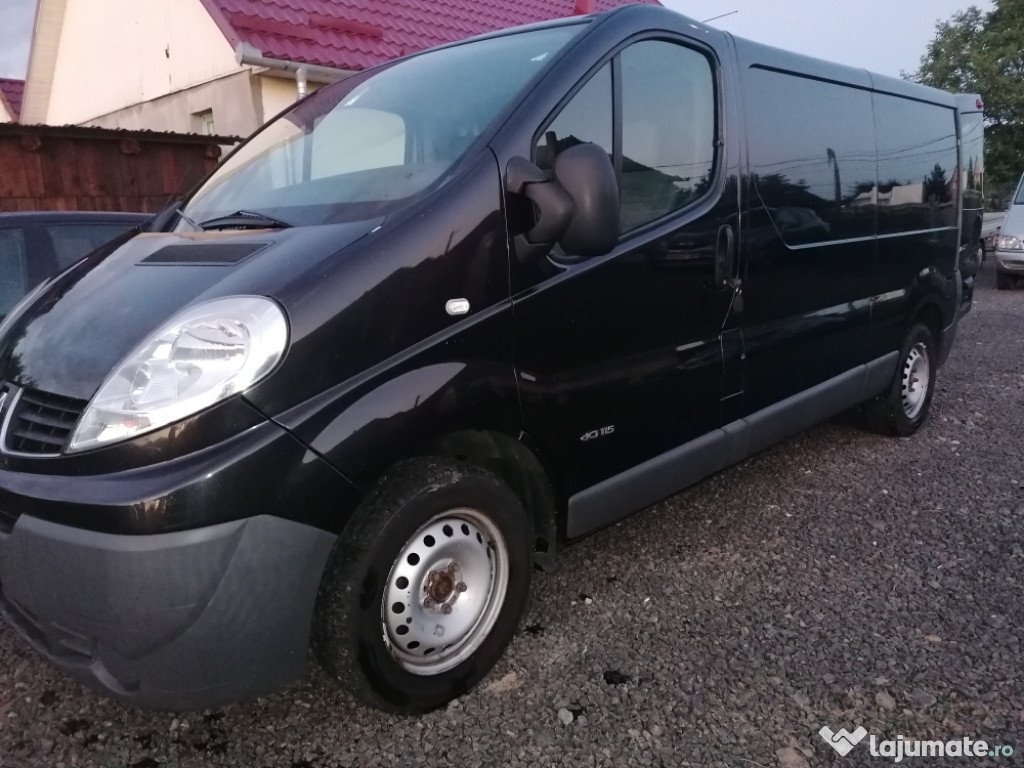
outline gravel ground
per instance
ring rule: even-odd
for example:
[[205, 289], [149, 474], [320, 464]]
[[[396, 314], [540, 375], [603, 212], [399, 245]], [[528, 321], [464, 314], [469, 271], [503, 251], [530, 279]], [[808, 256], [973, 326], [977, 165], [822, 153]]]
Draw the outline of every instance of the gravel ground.
[[416, 718], [393, 717], [361, 707], [335, 689], [317, 668], [298, 689], [210, 712], [179, 715], [133, 711], [83, 689], [48, 667], [6, 627], [0, 628], [0, 767], [83, 765], [110, 768], [419, 766], [762, 766], [849, 766], [893, 764], [870, 756], [866, 742], [841, 759], [816, 735], [820, 727], [863, 727], [882, 738], [955, 739], [967, 736], [1019, 749], [1012, 759], [911, 759], [910, 765], [1003, 765], [1024, 763], [1024, 668], [1022, 664], [1024, 551], [1024, 290], [996, 292], [988, 263], [976, 301], [938, 383], [930, 421], [913, 439], [872, 436], [844, 418], [822, 425], [567, 550], [559, 573], [535, 575], [533, 601], [511, 648], [482, 686], [444, 710]]

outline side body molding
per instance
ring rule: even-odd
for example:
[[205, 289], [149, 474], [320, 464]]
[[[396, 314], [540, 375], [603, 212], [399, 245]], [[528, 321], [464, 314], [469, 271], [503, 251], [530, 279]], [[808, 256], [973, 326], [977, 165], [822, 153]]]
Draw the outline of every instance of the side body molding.
[[567, 537], [573, 539], [617, 521], [631, 513], [667, 497], [786, 438], [810, 427], [881, 392], [889, 385], [896, 370], [898, 351], [866, 363], [743, 418], [739, 419], [573, 495], [568, 502]]

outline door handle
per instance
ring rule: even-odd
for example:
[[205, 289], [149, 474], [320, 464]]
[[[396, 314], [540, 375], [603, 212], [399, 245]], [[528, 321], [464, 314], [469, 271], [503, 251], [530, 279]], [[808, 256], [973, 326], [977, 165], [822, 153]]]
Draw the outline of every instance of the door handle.
[[731, 225], [723, 225], [719, 227], [716, 244], [715, 259], [715, 270], [714, 281], [717, 288], [724, 289], [732, 286], [732, 282], [735, 257], [735, 234]]

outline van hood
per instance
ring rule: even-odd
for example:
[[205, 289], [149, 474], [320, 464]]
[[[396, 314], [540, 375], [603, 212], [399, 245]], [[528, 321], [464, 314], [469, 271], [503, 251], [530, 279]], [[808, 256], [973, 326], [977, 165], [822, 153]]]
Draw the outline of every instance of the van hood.
[[117, 246], [98, 250], [47, 284], [32, 303], [14, 320], [0, 341], [0, 380], [80, 400], [90, 400], [111, 371], [159, 326], [190, 304], [231, 295], [261, 295], [277, 299], [291, 319], [301, 306], [301, 292], [295, 287], [305, 285], [337, 254], [381, 226], [382, 219], [276, 230], [141, 234]]

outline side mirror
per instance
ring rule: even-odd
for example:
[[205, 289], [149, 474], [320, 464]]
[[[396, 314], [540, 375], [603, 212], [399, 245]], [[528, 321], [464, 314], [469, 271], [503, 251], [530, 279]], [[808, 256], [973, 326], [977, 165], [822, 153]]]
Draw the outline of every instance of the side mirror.
[[619, 197], [617, 180], [610, 159], [604, 150], [593, 144], [579, 144], [564, 151], [556, 157], [553, 170], [553, 179], [531, 162], [521, 157], [513, 157], [507, 165], [505, 184], [508, 192], [522, 195], [532, 202], [536, 217], [534, 225], [529, 231], [516, 237], [516, 249], [520, 259], [525, 261], [542, 252], [546, 254], [557, 241], [570, 256], [591, 257], [606, 254], [614, 248], [619, 239]]
[[584, 143], [566, 149], [556, 157], [553, 172], [555, 180], [573, 201], [574, 211], [568, 227], [558, 241], [568, 254], [589, 257], [603, 255], [611, 251], [618, 242], [620, 231], [619, 193], [616, 175], [608, 154], [596, 144]]

